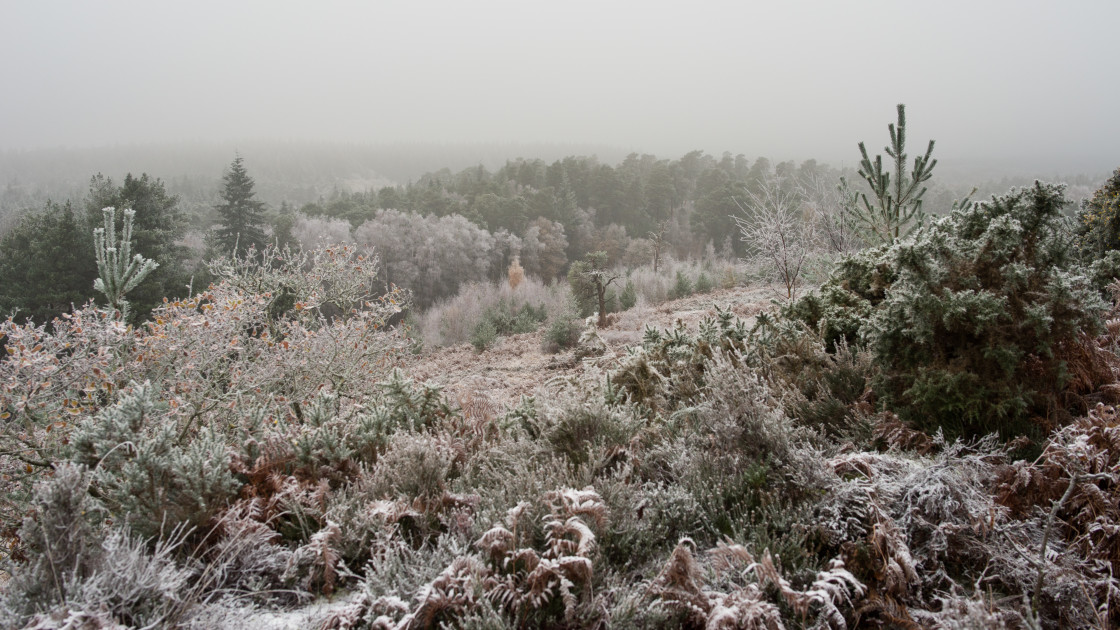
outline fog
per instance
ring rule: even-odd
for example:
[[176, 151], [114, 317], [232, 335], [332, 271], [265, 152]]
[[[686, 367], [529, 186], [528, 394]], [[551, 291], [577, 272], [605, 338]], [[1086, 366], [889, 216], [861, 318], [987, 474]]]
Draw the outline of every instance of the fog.
[[1115, 115], [1120, 93], [1114, 31], [1120, 20], [1120, 2], [1076, 2], [592, 2], [110, 2], [0, 1], [0, 149], [251, 140], [365, 143], [587, 143], [670, 156], [696, 149], [784, 159], [816, 158], [854, 166], [859, 139], [881, 148], [897, 102], [907, 103], [912, 143], [935, 137], [941, 163], [999, 161], [1064, 171], [1112, 170], [1120, 161], [1120, 128]]

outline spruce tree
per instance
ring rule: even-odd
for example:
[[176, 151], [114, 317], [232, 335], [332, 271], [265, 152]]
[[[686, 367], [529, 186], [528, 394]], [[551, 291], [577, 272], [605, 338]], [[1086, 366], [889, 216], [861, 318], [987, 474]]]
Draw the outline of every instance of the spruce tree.
[[254, 198], [254, 181], [247, 173], [243, 165], [243, 158], [238, 154], [223, 178], [224, 186], [221, 196], [223, 203], [215, 207], [220, 217], [218, 227], [214, 234], [215, 245], [223, 253], [233, 253], [235, 248], [245, 251], [252, 246], [261, 251], [268, 241], [264, 229], [264, 203]]

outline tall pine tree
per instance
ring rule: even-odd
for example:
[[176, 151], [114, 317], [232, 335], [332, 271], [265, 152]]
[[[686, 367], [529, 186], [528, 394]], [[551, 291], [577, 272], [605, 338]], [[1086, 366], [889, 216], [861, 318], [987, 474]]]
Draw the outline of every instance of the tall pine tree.
[[221, 253], [233, 253], [235, 248], [243, 252], [254, 246], [259, 251], [269, 242], [264, 230], [264, 203], [254, 198], [254, 181], [245, 170], [242, 157], [237, 155], [223, 178], [224, 186], [221, 196], [224, 203], [214, 207], [219, 215], [219, 223], [214, 235], [214, 244]]

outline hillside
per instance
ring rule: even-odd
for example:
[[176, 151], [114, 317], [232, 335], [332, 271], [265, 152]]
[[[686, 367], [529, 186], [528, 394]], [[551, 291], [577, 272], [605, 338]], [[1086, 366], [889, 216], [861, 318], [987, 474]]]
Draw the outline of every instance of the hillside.
[[406, 364], [406, 370], [413, 379], [438, 385], [453, 395], [474, 391], [484, 393], [499, 409], [515, 407], [521, 396], [534, 396], [548, 393], [547, 383], [557, 381], [578, 382], [591, 370], [601, 371], [613, 369], [632, 346], [640, 346], [646, 327], [664, 330], [672, 329], [679, 321], [693, 330], [704, 317], [715, 317], [718, 307], [732, 312], [751, 324], [753, 316], [762, 310], [772, 308], [771, 299], [778, 294], [770, 287], [736, 287], [669, 301], [654, 307], [644, 306], [613, 315], [610, 325], [596, 332], [606, 351], [583, 359], [576, 358], [573, 350], [551, 355], [542, 349], [544, 331], [499, 337], [494, 346], [480, 353], [468, 343], [427, 352]]
[[[719, 275], [727, 289], [644, 307], [645, 297], [558, 355], [541, 352], [543, 336], [578, 307], [579, 285], [614, 273], [584, 266], [572, 275], [572, 301], [530, 275], [517, 285], [472, 284], [422, 317], [407, 318], [408, 291], [368, 295], [378, 262], [345, 245], [217, 263], [215, 284], [187, 299], [164, 301], [146, 322], [129, 325], [122, 291], [104, 291], [118, 309], [88, 304], [45, 326], [0, 321], [6, 355], [0, 364], [0, 436], [4, 441], [0, 533], [11, 576], [0, 595], [0, 626], [21, 628], [128, 627], [388, 628], [481, 627], [593, 628], [1108, 627], [1120, 621], [1120, 418], [1120, 252], [1085, 258], [1074, 249], [1061, 186], [1039, 184], [960, 209], [897, 240], [839, 257], [817, 289], [775, 308], [775, 287], [743, 286], [739, 271]], [[419, 350], [411, 322], [432, 324], [459, 341], [495, 317], [538, 332], [497, 336], [481, 352], [465, 344]], [[636, 268], [626, 280], [641, 286], [713, 286], [666, 264], [655, 278]]]

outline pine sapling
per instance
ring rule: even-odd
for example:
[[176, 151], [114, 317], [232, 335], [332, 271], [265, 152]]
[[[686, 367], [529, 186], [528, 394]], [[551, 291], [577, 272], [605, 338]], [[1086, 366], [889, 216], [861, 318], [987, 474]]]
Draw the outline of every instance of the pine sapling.
[[95, 289], [105, 294], [111, 308], [118, 310], [124, 320], [128, 313], [128, 303], [124, 296], [134, 288], [146, 277], [158, 267], [158, 263], [137, 254], [130, 259], [132, 230], [135, 212], [130, 208], [123, 211], [123, 222], [121, 238], [118, 242], [115, 227], [115, 208], [107, 207], [102, 209], [104, 227], [94, 229], [95, 250], [99, 277], [94, 282]]
[[873, 204], [865, 193], [850, 190], [848, 182], [841, 177], [840, 191], [844, 198], [846, 223], [869, 245], [890, 244], [910, 234], [915, 228], [923, 223], [922, 198], [927, 189], [919, 186], [931, 178], [937, 160], [931, 158], [934, 142], [930, 140], [925, 154], [915, 158], [912, 170], [907, 174], [905, 146], [906, 135], [905, 106], [899, 103], [897, 125], [889, 124], [891, 144], [883, 150], [893, 161], [894, 177], [883, 169], [882, 156], [877, 156], [872, 163], [863, 142], [858, 143], [862, 158], [858, 175], [869, 185], [874, 197]]

